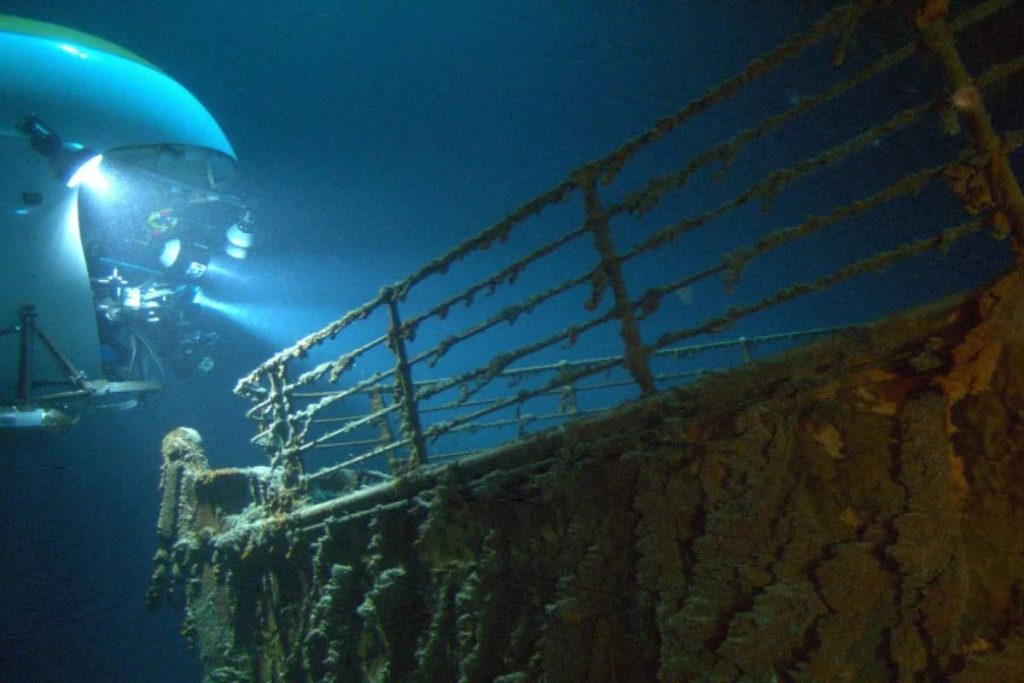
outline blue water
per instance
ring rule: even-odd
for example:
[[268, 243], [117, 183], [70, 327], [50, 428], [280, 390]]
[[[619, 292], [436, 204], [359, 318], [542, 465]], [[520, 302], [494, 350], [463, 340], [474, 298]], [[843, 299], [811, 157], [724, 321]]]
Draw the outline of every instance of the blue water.
[[[166, 610], [151, 616], [142, 607], [156, 541], [160, 439], [171, 428], [186, 424], [201, 431], [214, 466], [264, 465], [264, 456], [247, 442], [253, 430], [243, 417], [248, 403], [230, 394], [236, 380], [279, 347], [371, 298], [381, 285], [397, 280], [562, 179], [569, 170], [606, 152], [744, 65], [750, 58], [816, 16], [815, 2], [772, 13], [754, 11], [753, 3], [607, 2], [555, 1], [433, 3], [302, 0], [292, 3], [188, 0], [106, 1], [3, 0], [0, 11], [65, 25], [107, 38], [147, 58], [189, 88], [216, 117], [237, 151], [242, 171], [235, 191], [252, 203], [261, 249], [219, 286], [219, 296], [241, 310], [237, 317], [210, 316], [222, 343], [213, 372], [170, 385], [163, 397], [128, 413], [88, 415], [69, 433], [7, 440], [0, 451], [0, 681], [193, 681], [201, 676], [197, 660], [177, 633], [181, 616]], [[850, 297], [847, 305], [863, 319], [863, 300]], [[808, 327], [831, 322], [807, 319]]]

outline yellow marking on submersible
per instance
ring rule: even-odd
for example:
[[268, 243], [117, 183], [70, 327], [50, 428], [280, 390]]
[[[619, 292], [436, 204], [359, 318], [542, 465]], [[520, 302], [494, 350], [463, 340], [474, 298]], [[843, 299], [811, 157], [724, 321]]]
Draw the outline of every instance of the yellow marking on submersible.
[[115, 55], [138, 63], [155, 70], [161, 71], [158, 67], [134, 53], [105, 39], [73, 29], [50, 23], [8, 15], [0, 15], [0, 32], [15, 33], [77, 45]]

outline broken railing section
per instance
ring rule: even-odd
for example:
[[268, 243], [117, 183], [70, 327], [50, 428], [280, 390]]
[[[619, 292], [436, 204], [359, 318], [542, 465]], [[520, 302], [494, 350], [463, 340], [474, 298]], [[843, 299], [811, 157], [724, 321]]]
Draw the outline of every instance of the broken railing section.
[[[789, 102], [785, 108], [699, 154], [607, 205], [600, 193], [641, 149], [652, 146], [698, 115], [724, 104], [744, 87], [828, 39], [835, 39], [834, 60], [838, 64], [847, 59], [851, 38], [889, 3], [855, 2], [833, 9], [804, 34], [798, 35], [603, 158], [574, 171], [568, 178], [402, 281], [382, 289], [374, 299], [277, 354], [240, 381], [236, 391], [255, 400], [249, 415], [260, 424], [256, 442], [266, 447], [286, 486], [297, 485], [304, 455], [314, 449], [345, 448], [352, 455], [334, 467], [348, 467], [385, 455], [396, 473], [429, 461], [428, 447], [443, 435], [485, 427], [480, 418], [512, 407], [516, 414], [489, 424], [522, 426], [535, 419], [522, 407], [535, 396], [560, 395], [559, 417], [575, 415], [576, 392], [622, 386], [619, 381], [580, 386], [582, 379], [624, 367], [637, 394], [644, 395], [666, 386], [667, 374], [652, 371], [650, 362], [683, 340], [721, 332], [755, 313], [931, 250], [946, 250], [957, 239], [993, 227], [998, 236], [1010, 235], [1019, 258], [1024, 242], [1024, 202], [1008, 156], [1024, 142], [1022, 130], [999, 136], [986, 110], [985, 92], [1024, 72], [1024, 54], [980, 67], [978, 75], [969, 75], [956, 48], [955, 35], [1013, 6], [1015, 0], [987, 0], [952, 18], [944, 2], [927, 2], [915, 18], [922, 40], [913, 39], [819, 91]], [[695, 272], [680, 272], [672, 282], [643, 283], [643, 291], [629, 291], [622, 267], [645, 254], [676, 244], [689, 232], [718, 220], [755, 201], [766, 209], [801, 178], [845, 162], [906, 129], [927, 121], [954, 134], [961, 121], [969, 137], [961, 151], [910, 173], [883, 188], [790, 225], [770, 230]], [[684, 188], [695, 173], [719, 164], [723, 175], [751, 144], [870, 83], [913, 58], [939, 61], [947, 76], [947, 88], [823, 150], [766, 174], [710, 210], [678, 218], [623, 251], [615, 249], [615, 219], [644, 215]], [[732, 290], [754, 260], [852, 218], [865, 217], [898, 200], [908, 200], [941, 181], [959, 198], [971, 219], [933, 229], [932, 235], [877, 252], [820, 277], [783, 286], [754, 302], [738, 303], [687, 327], [660, 332], [656, 339], [643, 339], [643, 323], [655, 314], [667, 296], [717, 276]], [[401, 308], [425, 279], [445, 276], [451, 267], [507, 240], [543, 210], [572, 202], [582, 211], [583, 221], [482, 279], [411, 314]], [[558, 331], [529, 343], [494, 349], [487, 362], [442, 379], [416, 379], [450, 353], [500, 325], [512, 323], [551, 300], [581, 287], [590, 287], [582, 312]], [[447, 335], [432, 347], [410, 354], [409, 344], [426, 321], [444, 320], [455, 307], [468, 310], [479, 296], [522, 291], [537, 261], [562, 254], [570, 244], [577, 250], [589, 234], [596, 252], [589, 270], [536, 292], [523, 294], [499, 311]], [[540, 385], [497, 398], [483, 395], [484, 389], [525, 370], [515, 364], [553, 346], [574, 347], [581, 336], [607, 323], [618, 325], [622, 352], [615, 356], [556, 364], [558, 372]], [[367, 342], [347, 347], [331, 359], [303, 371], [302, 361], [315, 349], [356, 328]], [[352, 368], [384, 348], [394, 361], [379, 371], [355, 380]], [[370, 397], [370, 412], [340, 418], [328, 410], [356, 397]], [[424, 424], [424, 415], [462, 410], [456, 417]], [[433, 406], [444, 392], [457, 392], [458, 397]], [[968, 98], [968, 106], [958, 105], [953, 96]], [[352, 438], [377, 429], [376, 437]], [[392, 418], [401, 426], [397, 433], [390, 427]]]

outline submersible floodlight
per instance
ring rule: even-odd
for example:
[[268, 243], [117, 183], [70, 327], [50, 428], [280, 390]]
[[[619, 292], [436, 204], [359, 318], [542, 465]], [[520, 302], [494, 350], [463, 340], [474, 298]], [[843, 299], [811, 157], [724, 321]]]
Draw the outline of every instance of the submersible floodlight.
[[29, 115], [20, 122], [19, 130], [28, 135], [31, 148], [48, 159], [59, 177], [70, 190], [84, 183], [98, 189], [105, 188], [106, 182], [99, 169], [104, 156], [92, 149], [78, 143], [70, 142], [63, 142], [60, 136], [37, 116]]
[[82, 146], [77, 152], [72, 152], [68, 162], [70, 173], [66, 183], [66, 188], [74, 188], [84, 184], [95, 189], [105, 189], [107, 182], [100, 169], [103, 159], [103, 155]]
[[198, 279], [203, 276], [208, 268], [210, 259], [209, 249], [204, 245], [193, 242], [184, 242], [180, 239], [176, 238], [167, 241], [164, 245], [159, 259], [162, 266], [170, 273], [175, 275], [193, 279]]
[[243, 220], [231, 225], [226, 232], [226, 237], [225, 252], [230, 256], [237, 259], [243, 259], [247, 258], [255, 240], [254, 234], [248, 222]]

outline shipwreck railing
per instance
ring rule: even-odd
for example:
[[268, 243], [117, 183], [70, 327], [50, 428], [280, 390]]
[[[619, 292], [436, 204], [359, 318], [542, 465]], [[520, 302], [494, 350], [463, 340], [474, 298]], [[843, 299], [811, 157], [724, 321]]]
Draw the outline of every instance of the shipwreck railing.
[[[308, 470], [388, 463], [393, 473], [488, 446], [685, 382], [707, 369], [726, 368], [755, 356], [977, 283], [1010, 265], [1024, 243], [1024, 201], [1011, 164], [1024, 139], [1013, 91], [1021, 89], [1024, 56], [1019, 36], [992, 28], [1020, 22], [1022, 9], [1012, 0], [971, 3], [953, 17], [945, 2], [923, 2], [909, 21], [899, 12], [907, 3], [854, 2], [834, 8], [810, 27], [603, 158], [580, 167], [560, 183], [359, 307], [273, 356], [240, 381], [236, 391], [255, 401], [249, 413], [259, 426], [254, 442], [265, 446], [287, 484]], [[716, 135], [723, 141], [691, 155], [695, 140]], [[882, 271], [888, 275], [873, 282], [861, 276]], [[734, 104], [729, 116], [710, 117]]]

